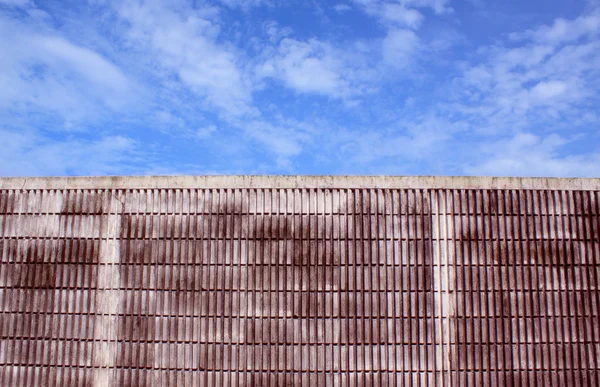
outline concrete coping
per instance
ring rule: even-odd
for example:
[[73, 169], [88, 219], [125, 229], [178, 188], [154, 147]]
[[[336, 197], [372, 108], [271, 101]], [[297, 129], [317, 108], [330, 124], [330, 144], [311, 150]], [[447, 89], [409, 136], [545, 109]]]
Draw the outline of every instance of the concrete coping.
[[108, 176], [86, 177], [24, 177], [0, 178], [0, 189], [8, 190], [65, 189], [183, 189], [206, 188], [303, 188], [307, 189], [322, 188], [335, 188], [346, 189], [357, 188], [450, 189], [521, 189], [544, 190], [600, 190], [600, 178], [565, 178], [519, 177], [417, 176], [345, 176], [265, 175], [242, 175], [220, 176], [211, 175], [207, 176]]

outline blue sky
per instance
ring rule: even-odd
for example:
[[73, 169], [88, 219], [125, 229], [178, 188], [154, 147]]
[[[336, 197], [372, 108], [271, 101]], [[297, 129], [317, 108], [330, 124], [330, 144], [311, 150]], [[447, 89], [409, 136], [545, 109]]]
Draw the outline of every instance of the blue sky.
[[0, 0], [0, 175], [213, 174], [336, 174], [600, 176], [600, 1], [535, 0], [340, 0], [336, 1], [236, 0], [205, 1], [197, 0], [78, 0], [74, 1]]

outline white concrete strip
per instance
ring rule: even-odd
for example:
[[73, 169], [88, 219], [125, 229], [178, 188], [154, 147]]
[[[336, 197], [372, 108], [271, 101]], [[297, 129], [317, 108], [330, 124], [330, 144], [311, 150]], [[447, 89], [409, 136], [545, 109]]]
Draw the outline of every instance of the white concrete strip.
[[435, 239], [433, 250], [433, 268], [432, 279], [434, 292], [435, 340], [435, 347], [436, 365], [442, 368], [436, 370], [437, 385], [450, 385], [451, 358], [452, 354], [451, 339], [451, 322], [454, 312], [454, 294], [452, 285], [454, 281], [450, 279], [453, 275], [452, 267], [454, 262], [451, 252], [452, 234], [449, 228], [452, 224], [452, 215], [448, 215], [445, 192], [434, 192], [432, 196], [432, 233]]
[[274, 176], [265, 175], [259, 176], [239, 175], [237, 176], [112, 176], [90, 177], [56, 177], [0, 178], [0, 189], [138, 189], [161, 188], [315, 188], [397, 188], [420, 189], [442, 188], [453, 189], [540, 189], [563, 190], [600, 190], [600, 178], [559, 178], [509, 177], [397, 176]]
[[120, 282], [119, 264], [120, 260], [120, 250], [118, 238], [120, 234], [122, 204], [112, 194], [109, 200], [111, 213], [102, 217], [106, 220], [102, 224], [102, 239], [99, 257], [99, 268], [95, 307], [98, 315], [95, 319], [94, 334], [93, 366], [95, 367], [93, 386], [113, 386], [115, 380], [114, 367], [116, 365], [118, 329], [118, 319], [119, 305], [123, 296], [123, 292], [119, 290]]
[[444, 338], [441, 333], [441, 329], [443, 316], [442, 311], [442, 295], [440, 291], [442, 282], [441, 279], [441, 269], [442, 253], [443, 244], [440, 240], [440, 226], [439, 219], [440, 205], [437, 191], [432, 193], [431, 209], [434, 213], [431, 218], [432, 226], [432, 235], [435, 240], [433, 246], [432, 283], [433, 291], [434, 341], [436, 375], [436, 385], [444, 386], [445, 370], [445, 365], [443, 361], [444, 355]]
[[441, 240], [443, 243], [441, 264], [444, 266], [444, 272], [441, 276], [443, 293], [442, 306], [442, 314], [444, 317], [442, 325], [442, 332], [446, 345], [446, 349], [444, 361], [445, 366], [448, 373], [446, 381], [446, 385], [451, 385], [451, 375], [452, 365], [451, 361], [455, 347], [451, 344], [456, 342], [454, 327], [455, 317], [455, 313], [456, 295], [454, 286], [455, 282], [454, 278], [455, 274], [454, 239], [454, 218], [448, 202], [448, 195], [444, 192], [440, 192], [442, 206], [439, 218], [441, 226]]

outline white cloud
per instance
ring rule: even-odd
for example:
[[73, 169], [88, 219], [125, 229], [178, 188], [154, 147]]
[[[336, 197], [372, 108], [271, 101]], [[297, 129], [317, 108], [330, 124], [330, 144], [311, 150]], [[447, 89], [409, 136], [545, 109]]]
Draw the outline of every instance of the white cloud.
[[[441, 162], [446, 155], [456, 134], [465, 130], [464, 123], [453, 123], [441, 118], [430, 115], [418, 115], [412, 112], [404, 119], [395, 119], [393, 124], [385, 125], [379, 124], [353, 129], [332, 127], [326, 135], [329, 139], [320, 143], [330, 143], [332, 148], [329, 150], [339, 158], [337, 162], [347, 165], [347, 171], [364, 171], [369, 172], [368, 166], [394, 165], [403, 166], [411, 165], [416, 166]], [[398, 173], [402, 168], [391, 168], [389, 173]], [[407, 108], [412, 109], [410, 101]]]
[[129, 81], [119, 68], [95, 52], [88, 49], [75, 45], [63, 38], [54, 36], [49, 36], [31, 35], [27, 42], [31, 49], [30, 53], [36, 56], [33, 60], [38, 60], [57, 68], [67, 69], [78, 75], [97, 86], [113, 91], [124, 92], [128, 87]]
[[[567, 152], [576, 134], [597, 130], [600, 119], [594, 111], [600, 88], [600, 45], [597, 13], [589, 13], [573, 20], [560, 19], [528, 31], [496, 37], [494, 44], [477, 49], [469, 45], [440, 54], [451, 46], [439, 31], [447, 20], [459, 31], [461, 20], [440, 15], [452, 13], [449, 0], [362, 0], [333, 2], [327, 7], [338, 12], [357, 10], [371, 16], [370, 24], [346, 34], [348, 26], [332, 17], [316, 29], [293, 22], [294, 30], [269, 18], [279, 18], [279, 12], [252, 11], [241, 18], [231, 18], [251, 7], [286, 3], [280, 1], [96, 0], [97, 20], [66, 21], [53, 7], [40, 7], [50, 12], [47, 19], [36, 18], [3, 6], [4, 15], [19, 18], [0, 22], [0, 109], [11, 112], [0, 116], [0, 128], [10, 142], [0, 160], [8, 168], [27, 174], [104, 173], [141, 170], [127, 160], [136, 160], [143, 148], [129, 137], [137, 131], [154, 130], [148, 137], [187, 149], [153, 169], [176, 171], [191, 151], [180, 141], [205, 150], [220, 164], [264, 172], [297, 171], [299, 166], [324, 161], [348, 166], [347, 171], [382, 172], [385, 165], [412, 165], [418, 173], [439, 164], [441, 174], [450, 171], [499, 174], [521, 173], [552, 174], [575, 174], [578, 167], [590, 174], [598, 157], [593, 153], [572, 158]], [[124, 131], [121, 136], [101, 133], [91, 140], [79, 133], [44, 132], [16, 131], [18, 120], [40, 122], [43, 129], [56, 128], [54, 113], [61, 115], [74, 128], [99, 127], [115, 121]], [[35, 160], [47, 160], [48, 165], [40, 166]], [[521, 161], [518, 155], [532, 151]], [[288, 90], [303, 96], [296, 99]], [[30, 112], [42, 117], [28, 118]], [[491, 146], [504, 148], [496, 153]], [[137, 107], [138, 113], [127, 113]]]
[[382, 18], [387, 21], [402, 26], [406, 26], [414, 29], [418, 28], [421, 24], [423, 20], [423, 15], [418, 11], [414, 9], [410, 9], [405, 7], [404, 5], [387, 3], [388, 4], [383, 4], [382, 8], [380, 12]]
[[247, 124], [247, 134], [249, 135], [259, 142], [266, 144], [269, 150], [281, 157], [286, 158], [298, 155], [302, 148], [299, 142], [297, 134], [294, 134], [293, 130], [287, 130], [265, 122], [255, 121]]
[[382, 42], [382, 50], [384, 61], [391, 66], [399, 68], [407, 68], [413, 60], [415, 53], [419, 46], [419, 38], [414, 31], [406, 29], [394, 29], [389, 31], [387, 35]]
[[303, 144], [308, 138], [302, 128], [297, 126], [288, 126], [285, 124], [274, 124], [270, 122], [256, 120], [243, 123], [239, 123], [237, 126], [251, 141], [260, 145], [274, 157], [278, 168], [289, 168], [291, 164], [291, 160], [302, 152], [303, 148]]
[[518, 67], [530, 68], [540, 64], [550, 56], [556, 50], [551, 46], [547, 45], [529, 44], [516, 48], [512, 48], [496, 47], [491, 50], [494, 62], [494, 66], [501, 71], [510, 71]]
[[424, 17], [422, 13], [416, 10], [416, 8], [425, 9], [430, 9], [439, 14], [445, 13], [452, 10], [446, 6], [449, 0], [404, 0], [400, 2], [396, 1], [380, 0], [352, 0], [357, 4], [361, 6], [367, 14], [377, 17], [383, 23], [393, 28], [407, 28], [418, 29], [423, 21]]
[[460, 114], [471, 122], [476, 130], [492, 133], [498, 133], [504, 131], [526, 131], [530, 128], [543, 127], [560, 128], [574, 130], [573, 124], [585, 111], [586, 104], [598, 99], [600, 68], [600, 42], [594, 34], [580, 35], [580, 40], [565, 39], [561, 40], [564, 44], [556, 46], [556, 39], [544, 40], [538, 37], [537, 32], [550, 28], [555, 30], [557, 25], [573, 25], [587, 19], [583, 16], [572, 21], [553, 22], [550, 27], [543, 26], [534, 31], [522, 34], [521, 47], [514, 47], [514, 43], [505, 45], [499, 43], [494, 46], [479, 48], [480, 58], [471, 65], [464, 68], [463, 75], [454, 82], [454, 89], [451, 95], [455, 100], [446, 111]]
[[216, 11], [211, 8], [194, 8], [188, 4], [176, 3], [170, 7], [164, 3], [152, 1], [127, 1], [117, 6], [118, 15], [128, 23], [127, 38], [131, 48], [144, 58], [149, 65], [153, 65], [165, 72], [164, 76], [168, 78], [171, 74], [175, 74], [181, 83], [190, 90], [226, 115], [235, 116], [248, 113], [252, 110], [251, 105], [251, 85], [244, 78], [244, 73], [240, 67], [238, 55], [231, 45], [217, 43], [220, 27], [212, 21], [216, 16]]
[[452, 11], [452, 9], [446, 5], [451, 1], [449, 0], [404, 0], [403, 3], [408, 6], [412, 6], [422, 8], [431, 8], [435, 12], [439, 14]]
[[273, 5], [273, 0], [217, 0], [221, 3], [231, 8], [241, 8], [245, 9], [253, 7], [256, 7], [264, 5], [271, 6]]
[[362, 164], [369, 163], [376, 161], [383, 161], [387, 158], [401, 159], [405, 161], [412, 159], [413, 162], [419, 162], [431, 155], [433, 150], [437, 148], [437, 144], [448, 136], [441, 131], [402, 132], [390, 132], [382, 130], [371, 130], [373, 129], [350, 134], [352, 138], [343, 146], [352, 151], [350, 156], [353, 160]]
[[484, 143], [478, 150], [482, 156], [479, 163], [467, 166], [464, 171], [469, 174], [480, 175], [509, 176], [577, 176], [586, 177], [597, 176], [600, 172], [600, 153], [595, 153], [572, 155], [560, 155], [561, 148], [568, 144], [568, 140], [556, 134], [541, 136], [528, 133], [517, 133], [510, 138]]
[[591, 14], [583, 15], [573, 20], [569, 20], [561, 18], [556, 19], [551, 25], [545, 25], [520, 33], [511, 34], [512, 40], [519, 40], [530, 39], [537, 42], [555, 45], [563, 43], [571, 42], [588, 35], [597, 35], [600, 31], [600, 13], [596, 12]]
[[[571, 40], [560, 46], [529, 37], [516, 47], [514, 41], [480, 48], [470, 64], [461, 63], [458, 69], [463, 73], [448, 87], [439, 86], [430, 110], [413, 104], [398, 108], [396, 112], [383, 112], [390, 115], [389, 121], [401, 122], [399, 130], [340, 131], [332, 135], [340, 141], [332, 140], [350, 167], [384, 165], [392, 161], [404, 173], [415, 165], [421, 170], [438, 170], [443, 173], [456, 173], [502, 175], [595, 176], [600, 172], [600, 150], [584, 153], [575, 150], [579, 145], [574, 140], [599, 128], [600, 120], [590, 110], [598, 103], [600, 86], [600, 43], [594, 34], [589, 34], [579, 41]], [[383, 44], [384, 57], [388, 63], [407, 64], [422, 56], [421, 41], [414, 30], [391, 28]], [[421, 118], [410, 118], [408, 114], [413, 114]], [[360, 169], [370, 171], [368, 166]]]
[[81, 46], [42, 25], [36, 24], [29, 25], [26, 21], [14, 21], [0, 17], [0, 91], [0, 107], [6, 111], [15, 111], [58, 115], [63, 122], [64, 128], [76, 125], [84, 119], [101, 116], [107, 111], [121, 110], [129, 106], [136, 91], [135, 83], [114, 63], [94, 50]]
[[209, 126], [202, 127], [197, 129], [195, 134], [197, 138], [201, 139], [205, 139], [209, 137], [217, 131], [217, 127], [214, 125], [207, 125]]
[[[405, 74], [407, 69], [416, 70], [412, 66], [421, 55], [419, 54], [435, 53], [449, 48], [457, 38], [456, 34], [446, 31], [442, 34], [438, 34], [432, 38], [422, 40], [418, 33], [418, 31], [425, 20], [425, 11], [431, 11], [440, 14], [452, 11], [446, 6], [447, 0], [411, 0], [399, 1], [377, 0], [353, 0], [367, 14], [376, 18], [385, 28], [385, 35], [381, 40], [369, 42], [370, 44], [379, 46], [382, 63], [378, 64], [378, 70], [380, 74], [385, 74], [389, 77], [396, 78], [400, 75]], [[387, 76], [379, 76], [378, 79], [385, 79]]]
[[271, 20], [263, 24], [263, 29], [268, 37], [270, 42], [273, 43], [279, 42], [282, 39], [292, 34], [293, 30], [289, 27], [282, 27], [275, 21]]
[[348, 81], [343, 77], [346, 65], [335, 53], [334, 49], [329, 44], [315, 40], [304, 42], [287, 38], [281, 41], [276, 56], [267, 60], [258, 70], [261, 76], [267, 76], [280, 79], [286, 86], [301, 92], [323, 94], [338, 97], [346, 96], [350, 93]]
[[30, 0], [0, 0], [0, 5], [4, 4], [10, 6], [20, 6], [20, 7], [24, 6], [33, 5], [33, 2]]
[[121, 135], [109, 135], [90, 140], [74, 138], [60, 139], [54, 139], [43, 135], [36, 131], [22, 130], [18, 131], [0, 130], [0, 136], [3, 140], [3, 148], [0, 154], [0, 175], [5, 176], [60, 175], [68, 175], [72, 174], [91, 175], [122, 174], [135, 171], [139, 173], [140, 169], [135, 166], [138, 154], [137, 145], [132, 139]]
[[[269, 158], [273, 158], [278, 169], [290, 171], [294, 160], [298, 157], [315, 141], [326, 131], [309, 124], [307, 120], [299, 121], [277, 115], [267, 118], [248, 120], [233, 120], [231, 124], [239, 131], [246, 141], [233, 141], [223, 145], [234, 155], [250, 152], [254, 153], [258, 151]], [[267, 166], [260, 173], [272, 171], [274, 166]]]
[[556, 81], [544, 81], [546, 82], [541, 82], [534, 86], [531, 90], [534, 98], [542, 100], [552, 99], [565, 93], [568, 88], [566, 82]]
[[352, 10], [352, 6], [351, 8], [348, 4], [337, 4], [332, 7], [336, 12], [341, 13], [343, 13]]
[[157, 112], [155, 116], [156, 121], [158, 124], [159, 128], [165, 131], [173, 133], [180, 134], [187, 130], [187, 124], [185, 120], [180, 116], [176, 115], [169, 111], [165, 110], [160, 110], [162, 111]]

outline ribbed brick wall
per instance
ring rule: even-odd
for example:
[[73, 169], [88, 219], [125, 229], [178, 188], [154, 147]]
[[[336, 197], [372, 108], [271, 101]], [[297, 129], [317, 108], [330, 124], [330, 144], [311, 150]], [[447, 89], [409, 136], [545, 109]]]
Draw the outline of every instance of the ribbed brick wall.
[[599, 189], [545, 189], [409, 187], [335, 188], [335, 183], [326, 188], [305, 187], [157, 188], [24, 187], [0, 189], [0, 385], [225, 385], [353, 385], [600, 385]]

